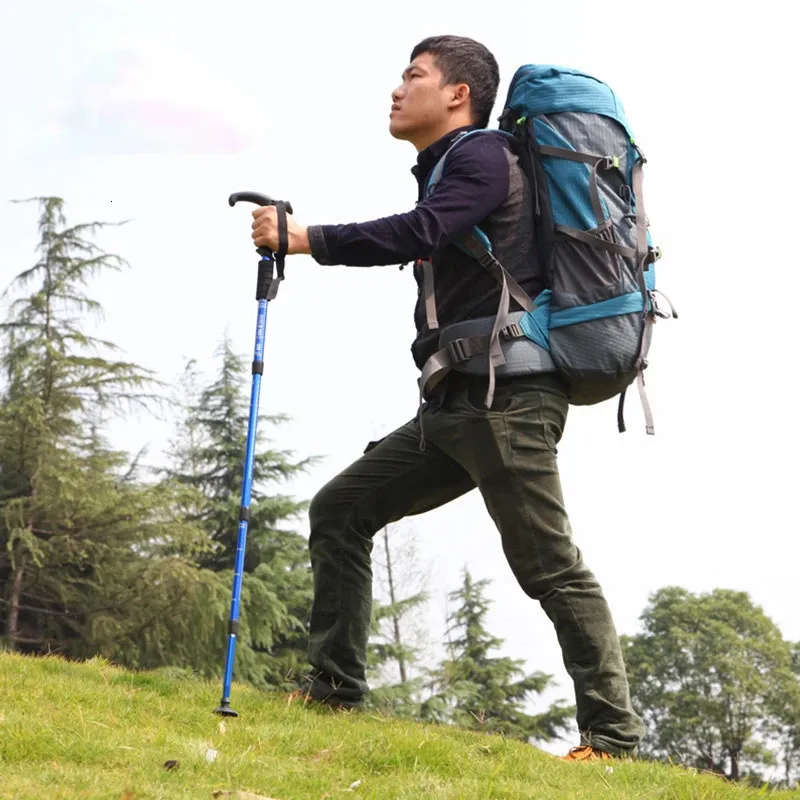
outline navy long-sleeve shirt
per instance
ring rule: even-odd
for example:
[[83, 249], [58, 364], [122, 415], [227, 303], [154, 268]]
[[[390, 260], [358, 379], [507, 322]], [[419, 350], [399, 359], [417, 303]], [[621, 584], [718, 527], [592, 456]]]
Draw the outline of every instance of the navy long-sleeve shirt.
[[[441, 327], [461, 320], [495, 314], [500, 288], [484, 269], [450, 243], [454, 237], [479, 223], [492, 241], [494, 250], [506, 268], [514, 274], [516, 262], [534, 262], [529, 190], [506, 137], [497, 132], [470, 136], [448, 153], [443, 174], [433, 193], [425, 198], [425, 187], [433, 168], [458, 133], [472, 129], [468, 127], [453, 131], [421, 152], [412, 171], [418, 182], [418, 205], [408, 212], [364, 222], [335, 225], [309, 226], [308, 231], [313, 258], [322, 265], [375, 266], [398, 264], [430, 258], [433, 264], [437, 310]], [[415, 314], [417, 338], [411, 350], [419, 368], [437, 348], [438, 331], [429, 331], [425, 320], [424, 301], [420, 296]], [[526, 287], [524, 270], [521, 284], [529, 291], [538, 291], [539, 285]], [[418, 284], [422, 281], [419, 269], [414, 269]]]

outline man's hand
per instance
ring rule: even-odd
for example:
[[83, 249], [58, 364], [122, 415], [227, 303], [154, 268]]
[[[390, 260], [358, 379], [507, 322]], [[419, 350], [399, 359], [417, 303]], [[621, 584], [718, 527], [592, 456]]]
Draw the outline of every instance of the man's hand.
[[[252, 237], [257, 247], [267, 247], [274, 251], [278, 250], [279, 246], [278, 223], [277, 209], [273, 206], [263, 206], [252, 211], [253, 221], [252, 226]], [[307, 233], [307, 229], [296, 222], [291, 214], [287, 214], [288, 254], [312, 254]]]

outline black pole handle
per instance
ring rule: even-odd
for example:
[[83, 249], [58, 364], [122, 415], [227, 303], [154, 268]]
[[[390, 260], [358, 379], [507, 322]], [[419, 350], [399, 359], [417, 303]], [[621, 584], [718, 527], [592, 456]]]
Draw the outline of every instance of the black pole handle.
[[[264, 299], [271, 300], [275, 298], [280, 283], [284, 278], [284, 263], [288, 241], [286, 215], [293, 213], [291, 203], [278, 201], [257, 192], [242, 191], [233, 193], [229, 197], [229, 204], [232, 208], [238, 202], [250, 202], [260, 206], [277, 206], [279, 231], [281, 246], [276, 256], [270, 248], [264, 247], [256, 247], [257, 251], [262, 257], [258, 269], [256, 299], [260, 300]], [[277, 279], [273, 275], [273, 263], [277, 264]]]
[[[229, 197], [229, 204], [232, 208], [238, 202], [250, 202], [263, 207], [278, 205], [278, 201], [261, 193], [246, 191], [232, 193]], [[273, 258], [273, 251], [265, 247], [258, 247], [257, 252], [264, 257]], [[290, 201], [284, 201], [284, 205], [286, 213], [293, 214], [293, 209]]]
[[[231, 194], [229, 198], [229, 205], [233, 207], [238, 202], [251, 202], [260, 206], [264, 206], [277, 205], [277, 201], [265, 195], [255, 192], [244, 191]], [[292, 214], [294, 213], [290, 202], [286, 201], [285, 204], [287, 213]]]

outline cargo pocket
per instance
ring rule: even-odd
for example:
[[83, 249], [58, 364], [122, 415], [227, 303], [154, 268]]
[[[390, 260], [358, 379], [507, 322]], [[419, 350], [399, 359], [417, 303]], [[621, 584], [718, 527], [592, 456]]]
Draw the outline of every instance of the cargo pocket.
[[369, 441], [363, 452], [364, 455], [376, 447], [387, 438], [385, 436], [378, 439], [379, 440]]

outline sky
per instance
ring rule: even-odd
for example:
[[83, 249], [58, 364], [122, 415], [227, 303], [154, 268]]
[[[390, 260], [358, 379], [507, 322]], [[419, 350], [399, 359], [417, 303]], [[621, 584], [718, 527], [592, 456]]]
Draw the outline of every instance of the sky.
[[[190, 357], [212, 375], [214, 351], [226, 331], [238, 353], [253, 358], [256, 256], [250, 238], [251, 206], [226, 204], [230, 192], [248, 189], [290, 200], [301, 225], [358, 221], [409, 210], [416, 199], [413, 147], [388, 135], [390, 96], [417, 40], [438, 32], [474, 36], [496, 53], [502, 80], [492, 126], [502, 109], [510, 77], [522, 63], [551, 63], [578, 67], [608, 82], [621, 98], [646, 157], [645, 194], [653, 238], [663, 251], [657, 280], [681, 316], [657, 325], [646, 379], [657, 433], [647, 437], [635, 392], [627, 404], [628, 432], [616, 432], [616, 402], [571, 409], [558, 460], [576, 542], [604, 588], [620, 633], [635, 634], [650, 593], [670, 584], [701, 593], [719, 587], [747, 591], [790, 639], [800, 640], [795, 588], [800, 558], [800, 527], [795, 511], [798, 435], [795, 309], [800, 289], [794, 240], [800, 181], [791, 104], [798, 61], [787, 14], [778, 3], [679, 2], [522, 4], [503, 16], [472, 0], [380, 7], [366, 1], [204, 4], [168, 1], [4, 3], [0, 32], [0, 282], [4, 285], [34, 260], [37, 206], [8, 201], [43, 195], [61, 195], [69, 222], [129, 220], [100, 234], [98, 244], [125, 257], [131, 268], [104, 277], [89, 288], [106, 310], [98, 331], [170, 384]], [[410, 269], [322, 267], [305, 255], [290, 258], [278, 298], [269, 307], [261, 411], [291, 415], [291, 422], [269, 433], [275, 445], [325, 459], [287, 489], [305, 499], [359, 455], [367, 442], [403, 424], [416, 412], [416, 370], [410, 356], [416, 288]], [[433, 643], [443, 641], [446, 592], [458, 587], [462, 568], [491, 581], [490, 630], [505, 641], [503, 652], [555, 677], [556, 685], [541, 699], [573, 698], [552, 625], [515, 583], [480, 495], [476, 492], [399, 527], [398, 537], [414, 538], [430, 576], [427, 626]], [[141, 415], [120, 420], [110, 432], [114, 443], [133, 452], [147, 445], [149, 463], [158, 463], [171, 430], [170, 420]]]

